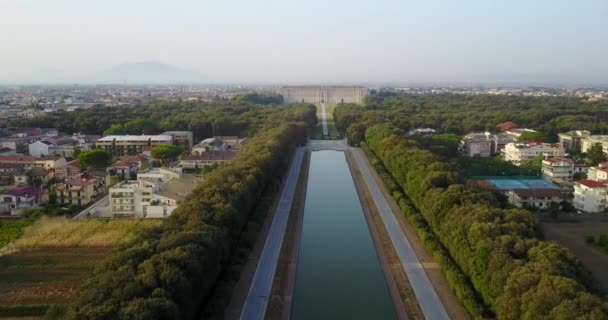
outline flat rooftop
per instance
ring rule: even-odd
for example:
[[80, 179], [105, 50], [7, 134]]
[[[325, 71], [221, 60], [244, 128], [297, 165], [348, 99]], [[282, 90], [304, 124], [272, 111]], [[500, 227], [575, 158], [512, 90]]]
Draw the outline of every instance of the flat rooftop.
[[108, 142], [115, 141], [113, 140], [120, 141], [140, 141], [144, 142], [149, 140], [160, 141], [166, 141], [171, 142], [173, 138], [171, 135], [111, 135], [102, 138], [96, 141]]

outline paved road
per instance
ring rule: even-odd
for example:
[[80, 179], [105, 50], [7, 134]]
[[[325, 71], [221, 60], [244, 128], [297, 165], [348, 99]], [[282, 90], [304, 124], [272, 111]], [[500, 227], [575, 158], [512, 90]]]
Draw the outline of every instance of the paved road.
[[304, 148], [298, 148], [295, 153], [293, 161], [290, 168], [286, 182], [283, 188], [279, 202], [263, 249], [245, 302], [239, 319], [248, 320], [254, 320], [263, 319], [266, 310], [282, 244], [295, 190], [299, 175], [304, 152]]
[[356, 162], [368, 187], [368, 188], [381, 217], [404, 270], [413, 289], [415, 295], [426, 319], [449, 319], [448, 315], [410, 244], [402, 230], [388, 203], [378, 185], [367, 163], [364, 158], [365, 156], [360, 149], [351, 148]]
[[109, 205], [109, 195], [105, 195], [104, 197], [99, 200], [89, 207], [86, 208], [72, 218], [75, 219], [81, 219], [90, 217], [94, 217], [98, 218], [103, 217], [111, 217]]
[[324, 103], [321, 104], [322, 114], [322, 128], [323, 134], [324, 136], [328, 136], [328, 129], [326, 112], [325, 105]]

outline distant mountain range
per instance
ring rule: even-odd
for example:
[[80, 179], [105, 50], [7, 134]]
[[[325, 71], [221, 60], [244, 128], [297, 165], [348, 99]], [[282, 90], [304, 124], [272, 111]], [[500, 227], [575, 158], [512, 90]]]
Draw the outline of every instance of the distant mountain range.
[[155, 61], [145, 61], [134, 63], [124, 63], [111, 68], [88, 77], [87, 82], [118, 84], [128, 83], [126, 84], [154, 84], [177, 83], [204, 83], [210, 81], [207, 76], [196, 72], [185, 70], [175, 66]]

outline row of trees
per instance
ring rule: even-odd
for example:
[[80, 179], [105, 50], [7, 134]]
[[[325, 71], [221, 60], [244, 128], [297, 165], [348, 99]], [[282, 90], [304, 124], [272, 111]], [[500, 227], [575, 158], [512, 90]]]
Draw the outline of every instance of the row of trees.
[[461, 135], [474, 131], [495, 131], [498, 125], [512, 121], [520, 127], [534, 128], [542, 134], [528, 134], [523, 139], [545, 139], [549, 141], [556, 141], [558, 133], [573, 130], [589, 130], [595, 134], [608, 134], [608, 102], [602, 101], [595, 102], [583, 100], [577, 97], [532, 97], [493, 95], [427, 94], [423, 95], [379, 92], [367, 98], [365, 106], [350, 105], [335, 109], [334, 117], [341, 131], [345, 132], [350, 141], [357, 143], [363, 139], [365, 128], [377, 123], [390, 122], [404, 131], [416, 128], [433, 128], [443, 133], [452, 133]]
[[[427, 228], [428, 235], [437, 240], [449, 255], [449, 259], [456, 265], [452, 268], [465, 276], [461, 280], [448, 279], [469, 310], [477, 317], [495, 317], [499, 319], [604, 319], [608, 314], [608, 305], [593, 293], [594, 287], [592, 280], [573, 253], [555, 243], [539, 240], [538, 223], [530, 212], [520, 209], [503, 209], [493, 195], [468, 187], [462, 183], [465, 179], [454, 164], [441, 161], [441, 157], [428, 150], [419, 149], [419, 142], [405, 139], [401, 130], [389, 124], [371, 126], [367, 131], [365, 137], [366, 144], [379, 159], [405, 196], [399, 200], [402, 209], [408, 201], [415, 208], [422, 223], [416, 226]], [[474, 293], [466, 290], [468, 284], [474, 289]]]
[[229, 165], [219, 167], [207, 176], [205, 181], [195, 189], [161, 226], [141, 232], [130, 242], [123, 246], [96, 268], [93, 276], [84, 286], [78, 298], [67, 310], [51, 309], [48, 314], [51, 318], [78, 319], [190, 319], [195, 317], [201, 305], [205, 305], [220, 275], [228, 265], [241, 233], [263, 191], [274, 177], [280, 174], [279, 168], [284, 168], [295, 145], [305, 143], [308, 126], [314, 124], [314, 106], [301, 106], [288, 109], [279, 122], [269, 118], [263, 127], [237, 155]]
[[[237, 99], [232, 101], [224, 100], [218, 100], [210, 102], [158, 101], [147, 102], [140, 105], [125, 107], [103, 107], [73, 112], [56, 112], [32, 119], [20, 119], [12, 122], [10, 126], [25, 127], [55, 127], [62, 132], [104, 135], [117, 134], [155, 134], [173, 130], [185, 130], [193, 132], [195, 139], [201, 139], [216, 135], [226, 135], [251, 136], [271, 121], [275, 123], [291, 117], [297, 117], [292, 110], [294, 106], [253, 104], [247, 99], [241, 100]], [[310, 118], [317, 118], [314, 114]]]

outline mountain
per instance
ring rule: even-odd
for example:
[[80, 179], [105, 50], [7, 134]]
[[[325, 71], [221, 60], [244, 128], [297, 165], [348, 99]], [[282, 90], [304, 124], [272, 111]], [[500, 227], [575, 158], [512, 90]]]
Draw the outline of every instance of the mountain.
[[123, 63], [112, 68], [96, 74], [91, 77], [90, 81], [98, 83], [126, 84], [155, 84], [198, 83], [209, 82], [208, 77], [199, 73], [179, 68], [175, 66], [155, 61], [146, 61], [134, 63]]

